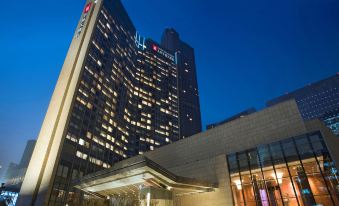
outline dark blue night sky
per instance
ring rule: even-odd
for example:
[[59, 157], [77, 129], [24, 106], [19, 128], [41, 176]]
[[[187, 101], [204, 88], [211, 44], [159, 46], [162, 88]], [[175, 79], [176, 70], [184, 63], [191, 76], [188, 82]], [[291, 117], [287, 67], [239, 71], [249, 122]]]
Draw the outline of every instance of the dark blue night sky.
[[[251, 106], [263, 108], [266, 101], [287, 92], [332, 75], [339, 71], [339, 0], [238, 0], [234, 1], [222, 0], [122, 0], [129, 14], [141, 34], [159, 41], [164, 27], [173, 27], [180, 33], [181, 37], [195, 48], [198, 74], [203, 125], [224, 119]], [[85, 0], [60, 0], [56, 1], [44, 0], [27, 1], [19, 0], [13, 1], [1, 1], [0, 24], [1, 93], [0, 110], [0, 165], [7, 165], [9, 161], [19, 161], [27, 139], [33, 139], [37, 136], [65, 56], [84, 5]]]

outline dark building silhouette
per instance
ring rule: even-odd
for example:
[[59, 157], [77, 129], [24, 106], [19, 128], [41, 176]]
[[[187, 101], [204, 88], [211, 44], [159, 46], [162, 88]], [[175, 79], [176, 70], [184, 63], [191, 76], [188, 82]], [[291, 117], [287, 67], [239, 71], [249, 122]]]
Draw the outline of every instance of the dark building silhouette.
[[6, 171], [5, 180], [5, 187], [10, 188], [14, 191], [19, 191], [22, 183], [24, 179], [29, 163], [30, 160], [35, 146], [36, 140], [28, 140], [24, 151], [22, 155], [21, 160], [19, 164], [14, 163], [10, 163]]
[[176, 54], [178, 70], [179, 78], [179, 104], [180, 126], [180, 137], [188, 137], [193, 135], [202, 131], [201, 117], [199, 96], [197, 78], [197, 73], [196, 69], [194, 49], [189, 45], [181, 40], [178, 33], [172, 28], [167, 28], [163, 33], [161, 43], [161, 45]]
[[217, 123], [210, 124], [206, 126], [207, 131], [208, 130], [216, 127], [229, 122], [233, 121], [237, 119], [242, 118], [246, 116], [256, 112], [257, 111], [256, 109], [252, 107], [252, 108], [247, 109], [235, 115]]
[[338, 74], [317, 82], [308, 85], [304, 87], [276, 98], [267, 102], [267, 106], [272, 106], [291, 99], [295, 99], [301, 114], [304, 120], [319, 119], [323, 120], [328, 127], [332, 129], [334, 133], [338, 134], [339, 122], [339, 116], [338, 112], [339, 106], [339, 72]]
[[26, 144], [26, 146], [20, 161], [19, 166], [19, 167], [23, 168], [27, 168], [33, 152], [36, 142], [36, 140], [28, 140]]

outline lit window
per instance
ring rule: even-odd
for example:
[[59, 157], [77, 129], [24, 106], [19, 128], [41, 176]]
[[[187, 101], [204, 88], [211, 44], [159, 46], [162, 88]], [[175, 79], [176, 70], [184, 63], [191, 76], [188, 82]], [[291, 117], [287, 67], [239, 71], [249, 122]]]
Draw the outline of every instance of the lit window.
[[83, 139], [79, 139], [79, 144], [83, 146], [85, 143], [85, 141]]
[[101, 61], [99, 61], [98, 59], [97, 63], [101, 68], [102, 65]]

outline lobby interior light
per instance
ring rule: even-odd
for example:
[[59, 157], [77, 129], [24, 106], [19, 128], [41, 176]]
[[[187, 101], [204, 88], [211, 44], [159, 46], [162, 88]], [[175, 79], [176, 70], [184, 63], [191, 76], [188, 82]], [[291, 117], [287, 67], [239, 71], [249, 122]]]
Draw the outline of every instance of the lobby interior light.
[[242, 188], [241, 181], [239, 180], [235, 180], [234, 183], [235, 183], [238, 190], [241, 190]]
[[147, 194], [146, 200], [147, 206], [150, 206], [151, 200], [151, 195], [149, 191]]
[[277, 175], [277, 178], [273, 172], [272, 176], [280, 185], [282, 182], [283, 173], [279, 172], [275, 174]]

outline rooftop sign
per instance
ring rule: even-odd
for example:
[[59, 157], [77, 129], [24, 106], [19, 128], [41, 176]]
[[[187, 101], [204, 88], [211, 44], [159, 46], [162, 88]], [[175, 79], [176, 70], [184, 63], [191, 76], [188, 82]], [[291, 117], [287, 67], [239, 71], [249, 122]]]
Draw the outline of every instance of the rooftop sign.
[[79, 27], [77, 31], [76, 37], [77, 39], [80, 35], [84, 27], [85, 23], [86, 20], [89, 12], [92, 6], [92, 2], [91, 2], [87, 4], [84, 9], [82, 19], [81, 19]]
[[158, 46], [154, 44], [152, 46], [153, 51], [154, 51], [173, 61], [175, 61], [175, 57], [164, 50]]
[[145, 38], [141, 36], [138, 32], [139, 31], [137, 31], [134, 38], [135, 39], [135, 43], [138, 49], [139, 48], [140, 50], [140, 47], [143, 51], [146, 47], [145, 42]]

